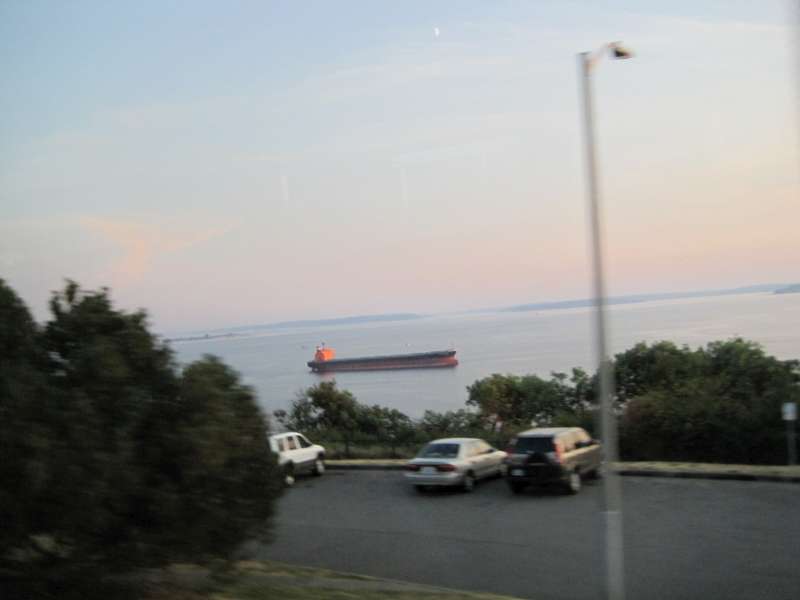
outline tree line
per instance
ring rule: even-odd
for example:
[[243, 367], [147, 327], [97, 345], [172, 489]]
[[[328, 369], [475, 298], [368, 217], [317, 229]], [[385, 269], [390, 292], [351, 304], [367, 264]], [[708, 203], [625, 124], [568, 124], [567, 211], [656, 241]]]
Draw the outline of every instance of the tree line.
[[[615, 381], [613, 405], [618, 419], [621, 453], [626, 460], [674, 460], [762, 464], [777, 464], [786, 460], [786, 448], [780, 408], [783, 402], [800, 400], [800, 360], [781, 360], [766, 354], [760, 345], [738, 337], [693, 349], [666, 341], [649, 344], [643, 342], [613, 357], [613, 370]], [[287, 410], [275, 411], [276, 420], [285, 428], [300, 430], [324, 439], [343, 443], [345, 457], [364, 446], [379, 446], [392, 456], [412, 452], [414, 447], [436, 437], [467, 436], [483, 437], [501, 448], [519, 431], [535, 426], [580, 426], [594, 433], [598, 376], [575, 367], [569, 373], [555, 372], [549, 376], [496, 374], [477, 380], [469, 388], [465, 408], [444, 412], [426, 411], [420, 419], [412, 419], [396, 409], [360, 404], [349, 391], [337, 389], [335, 381], [323, 382], [300, 392]]]
[[169, 347], [149, 331], [145, 312], [126, 313], [113, 307], [108, 290], [85, 291], [72, 281], [50, 298], [50, 319], [40, 327], [15, 292], [0, 278], [0, 520], [0, 597], [114, 597], [107, 576], [178, 562], [201, 562], [233, 556], [245, 540], [267, 538], [275, 500], [281, 492], [281, 476], [268, 444], [268, 423], [252, 392], [227, 365], [209, 355], [180, 369]]

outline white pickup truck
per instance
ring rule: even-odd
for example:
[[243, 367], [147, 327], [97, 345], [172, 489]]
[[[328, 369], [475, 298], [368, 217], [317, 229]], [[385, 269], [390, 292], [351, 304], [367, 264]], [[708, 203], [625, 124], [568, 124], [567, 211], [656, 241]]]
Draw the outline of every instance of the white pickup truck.
[[313, 444], [302, 434], [295, 432], [285, 432], [269, 436], [271, 450], [278, 456], [278, 463], [284, 475], [284, 482], [286, 486], [293, 486], [297, 474], [310, 473], [317, 476], [321, 476], [325, 470], [324, 458], [325, 454], [325, 447]]

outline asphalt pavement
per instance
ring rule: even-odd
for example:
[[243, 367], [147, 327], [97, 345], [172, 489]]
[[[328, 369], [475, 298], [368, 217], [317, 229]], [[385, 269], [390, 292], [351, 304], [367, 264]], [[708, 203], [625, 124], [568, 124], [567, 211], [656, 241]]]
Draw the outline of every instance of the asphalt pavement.
[[[502, 479], [482, 482], [472, 494], [450, 491], [419, 494], [404, 483], [402, 473], [394, 471], [330, 471], [320, 478], [302, 479], [280, 499], [273, 543], [259, 548], [256, 557], [426, 584], [539, 599], [596, 599], [602, 597], [602, 529], [598, 510], [600, 483], [587, 483], [577, 496], [567, 496], [553, 490], [536, 490], [517, 496], [511, 494]], [[797, 599], [800, 595], [800, 486], [785, 483], [625, 477], [623, 483], [627, 599]]]

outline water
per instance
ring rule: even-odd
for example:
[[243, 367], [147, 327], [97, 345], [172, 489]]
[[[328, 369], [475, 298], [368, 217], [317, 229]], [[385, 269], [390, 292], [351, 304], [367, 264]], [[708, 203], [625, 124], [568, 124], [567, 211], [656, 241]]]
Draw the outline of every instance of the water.
[[[370, 355], [415, 352], [455, 348], [461, 364], [453, 369], [439, 369], [336, 373], [335, 378], [341, 388], [350, 390], [360, 402], [396, 408], [415, 418], [428, 409], [440, 411], [464, 408], [469, 383], [493, 373], [536, 374], [547, 377], [551, 371], [568, 371], [575, 366], [594, 371], [591, 312], [590, 308], [529, 312], [437, 316], [409, 321], [285, 329], [238, 337], [173, 343], [179, 360], [184, 364], [207, 353], [215, 354], [241, 373], [245, 382], [256, 388], [261, 405], [268, 411], [287, 407], [298, 391], [333, 376], [312, 374], [305, 363], [313, 357], [315, 346], [323, 341], [335, 349], [339, 358]], [[609, 307], [611, 352], [621, 352], [642, 341], [668, 340], [693, 347], [738, 336], [761, 343], [767, 352], [781, 359], [800, 358], [800, 294], [772, 295], [767, 293], [661, 301]]]

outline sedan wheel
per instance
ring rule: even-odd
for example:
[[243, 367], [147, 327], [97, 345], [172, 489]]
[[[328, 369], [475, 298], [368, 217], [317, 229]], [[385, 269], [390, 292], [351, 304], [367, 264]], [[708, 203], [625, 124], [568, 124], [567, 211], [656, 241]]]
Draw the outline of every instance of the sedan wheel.
[[321, 476], [325, 471], [325, 465], [323, 459], [319, 456], [315, 461], [313, 471], [314, 476]]
[[472, 492], [475, 487], [475, 476], [471, 473], [467, 473], [464, 477], [462, 485], [464, 492]]

